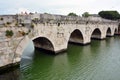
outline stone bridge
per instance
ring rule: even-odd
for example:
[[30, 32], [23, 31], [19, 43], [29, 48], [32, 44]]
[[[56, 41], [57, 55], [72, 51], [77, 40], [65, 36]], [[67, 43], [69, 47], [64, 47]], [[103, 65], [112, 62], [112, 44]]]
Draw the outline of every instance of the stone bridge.
[[[32, 19], [29, 27], [24, 27], [22, 30], [26, 32], [27, 32], [24, 36], [17, 38], [15, 38], [13, 37], [6, 40], [8, 44], [7, 47], [7, 49], [5, 51], [10, 51], [9, 54], [7, 57], [11, 57], [9, 55], [13, 54], [15, 55], [12, 55], [12, 59], [14, 56], [15, 58], [11, 60], [7, 60], [10, 61], [5, 63], [4, 64], [0, 66], [3, 66], [9, 64], [18, 62], [21, 60], [21, 56], [24, 50], [30, 41], [31, 39], [33, 42], [35, 47], [41, 48], [47, 50], [54, 52], [56, 54], [67, 49], [68, 45], [68, 42], [71, 42], [85, 45], [86, 44], [90, 43], [92, 38], [95, 39], [100, 39], [100, 40], [104, 39], [108, 36], [114, 36], [114, 34], [118, 34], [119, 30], [118, 27], [119, 23], [117, 21], [113, 21], [100, 18], [86, 18], [67, 16], [57, 15], [45, 14], [41, 14], [40, 13], [39, 18]], [[16, 27], [16, 32], [19, 31]], [[6, 54], [5, 53], [3, 50], [2, 54]], [[19, 21], [18, 23], [20, 23]], [[16, 41], [18, 42], [15, 42]]]

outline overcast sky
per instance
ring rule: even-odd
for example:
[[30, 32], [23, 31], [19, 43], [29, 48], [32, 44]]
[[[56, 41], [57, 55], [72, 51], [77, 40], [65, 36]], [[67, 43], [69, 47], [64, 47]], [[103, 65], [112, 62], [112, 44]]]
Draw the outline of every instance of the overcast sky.
[[102, 10], [116, 10], [120, 12], [120, 0], [1, 0], [0, 3], [0, 14], [14, 14], [22, 12], [20, 11], [33, 12], [43, 13], [47, 12], [45, 13], [58, 14], [67, 15], [68, 13], [73, 12], [77, 14], [78, 15], [80, 15], [85, 12], [88, 12], [92, 14], [95, 14]]

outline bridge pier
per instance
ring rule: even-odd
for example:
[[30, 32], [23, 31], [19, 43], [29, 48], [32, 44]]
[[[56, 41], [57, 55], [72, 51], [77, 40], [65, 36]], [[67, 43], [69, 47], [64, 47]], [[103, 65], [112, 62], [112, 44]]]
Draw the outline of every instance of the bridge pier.
[[108, 34], [105, 36], [110, 37], [115, 36], [112, 34]]

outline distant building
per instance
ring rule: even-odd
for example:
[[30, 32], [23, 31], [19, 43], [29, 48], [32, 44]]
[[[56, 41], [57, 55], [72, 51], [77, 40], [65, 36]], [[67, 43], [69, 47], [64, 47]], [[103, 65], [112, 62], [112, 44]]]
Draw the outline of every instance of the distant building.
[[11, 23], [15, 21], [16, 21], [17, 16], [15, 15], [0, 15], [0, 25], [2, 25], [7, 23]]
[[100, 22], [101, 18], [98, 14], [90, 14], [88, 18], [92, 20], [99, 20]]
[[97, 14], [90, 14], [89, 17], [101, 17]]

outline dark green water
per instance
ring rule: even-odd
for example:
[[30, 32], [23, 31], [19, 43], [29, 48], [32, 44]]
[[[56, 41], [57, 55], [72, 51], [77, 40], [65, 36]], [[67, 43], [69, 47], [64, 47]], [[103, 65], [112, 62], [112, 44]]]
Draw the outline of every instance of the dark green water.
[[[100, 41], [98, 40], [92, 40], [91, 44], [89, 45], [84, 46], [69, 44], [68, 49], [67, 51], [61, 54], [54, 56], [56, 55], [50, 55], [40, 51], [36, 50], [32, 59], [30, 58], [23, 58], [22, 61], [20, 69], [15, 69], [15, 70], [5, 74], [3, 74], [0, 76], [0, 80], [120, 80], [120, 36], [115, 36], [117, 37], [108, 38], [105, 40]], [[13, 75], [12, 77], [11, 79], [11, 75]]]

